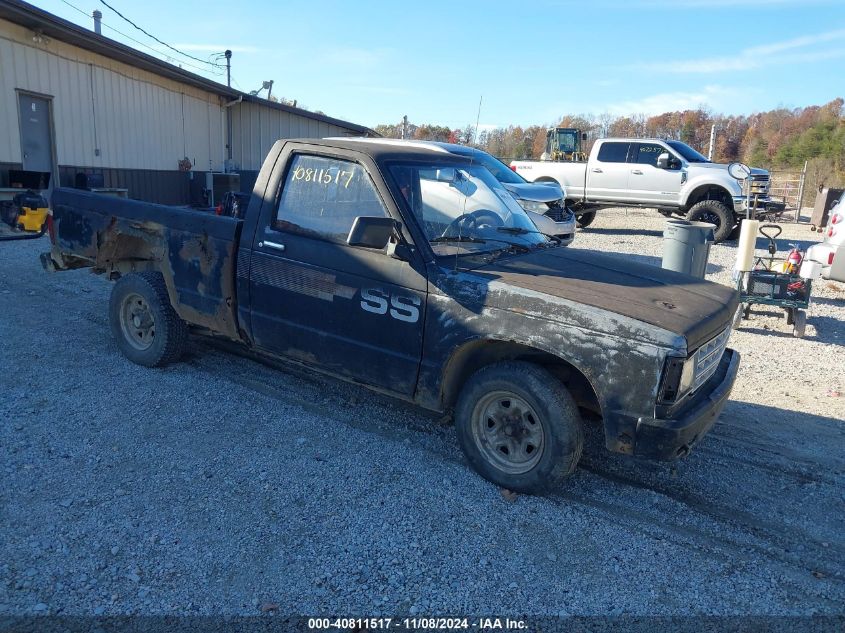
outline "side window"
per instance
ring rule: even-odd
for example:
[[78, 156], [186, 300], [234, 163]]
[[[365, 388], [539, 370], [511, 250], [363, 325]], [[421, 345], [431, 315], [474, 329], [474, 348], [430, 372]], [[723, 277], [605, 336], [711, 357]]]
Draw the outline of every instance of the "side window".
[[355, 218], [359, 216], [389, 217], [387, 212], [366, 170], [360, 164], [339, 159], [297, 154], [293, 158], [283, 185], [281, 198], [273, 224], [274, 229], [344, 244]]
[[605, 142], [600, 147], [597, 159], [601, 162], [614, 163], [622, 163], [626, 162], [627, 152], [628, 154], [629, 143], [610, 142]]
[[656, 167], [657, 159], [660, 154], [668, 151], [661, 145], [646, 143], [640, 143], [638, 146], [638, 153], [635, 162], [639, 164], [650, 165]]

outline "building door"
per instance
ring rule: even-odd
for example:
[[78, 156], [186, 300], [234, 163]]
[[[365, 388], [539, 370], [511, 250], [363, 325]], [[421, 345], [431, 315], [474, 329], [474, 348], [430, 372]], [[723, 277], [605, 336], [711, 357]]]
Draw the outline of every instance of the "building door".
[[23, 169], [28, 171], [53, 172], [52, 129], [50, 103], [48, 99], [23, 93], [19, 93], [22, 158]]

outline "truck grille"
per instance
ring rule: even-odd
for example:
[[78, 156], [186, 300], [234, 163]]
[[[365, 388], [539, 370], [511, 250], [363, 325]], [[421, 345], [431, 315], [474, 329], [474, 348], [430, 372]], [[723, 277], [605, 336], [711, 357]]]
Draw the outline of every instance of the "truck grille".
[[770, 186], [770, 175], [753, 175], [749, 183], [752, 196], [753, 195], [757, 195], [764, 196], [768, 194]]
[[721, 333], [700, 347], [695, 353], [693, 381], [690, 391], [695, 391], [709, 379], [717, 369], [727, 344], [731, 331], [730, 325]]

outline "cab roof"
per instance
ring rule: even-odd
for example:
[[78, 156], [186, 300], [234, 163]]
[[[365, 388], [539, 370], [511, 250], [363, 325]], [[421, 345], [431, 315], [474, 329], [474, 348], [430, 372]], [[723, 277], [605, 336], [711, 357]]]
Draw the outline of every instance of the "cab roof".
[[294, 139], [298, 142], [327, 147], [334, 147], [361, 152], [368, 155], [378, 162], [394, 159], [448, 160], [452, 162], [466, 162], [466, 157], [453, 154], [446, 149], [425, 141], [356, 137], [330, 137], [321, 139]]

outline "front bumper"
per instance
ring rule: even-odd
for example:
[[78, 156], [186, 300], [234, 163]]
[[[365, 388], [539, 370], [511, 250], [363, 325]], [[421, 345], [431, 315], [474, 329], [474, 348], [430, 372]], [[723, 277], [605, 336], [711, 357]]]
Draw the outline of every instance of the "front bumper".
[[[756, 203], [756, 217], [774, 214], [781, 213], [785, 210], [786, 206], [785, 202], [768, 198], [762, 198], [758, 197]], [[733, 200], [735, 212], [744, 216], [747, 212], [747, 198], [744, 196], [734, 196]], [[752, 197], [751, 204], [751, 208], [754, 209], [754, 201]]]
[[[836, 245], [826, 242], [823, 242], [812, 245], [806, 250], [805, 261], [811, 261], [821, 264], [821, 278], [836, 281], [845, 282], [845, 244], [841, 245]], [[833, 254], [833, 265], [829, 264], [831, 254]]]
[[739, 353], [731, 349], [726, 349], [716, 372], [682, 408], [677, 415], [670, 419], [638, 418], [637, 423], [633, 455], [656, 460], [673, 460], [687, 455], [691, 449], [715, 424], [730, 394], [737, 375], [740, 357]]

